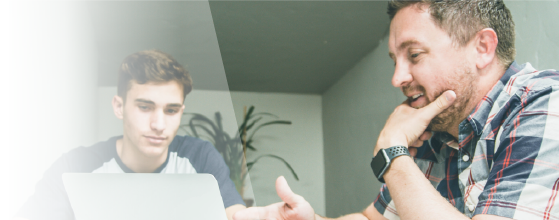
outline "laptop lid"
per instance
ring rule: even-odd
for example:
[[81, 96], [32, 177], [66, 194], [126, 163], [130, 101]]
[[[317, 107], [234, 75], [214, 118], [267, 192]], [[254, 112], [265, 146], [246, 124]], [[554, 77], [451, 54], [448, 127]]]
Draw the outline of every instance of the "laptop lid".
[[227, 220], [217, 181], [211, 174], [165, 174], [131, 173], [124, 174], [96, 173], [65, 173], [62, 177], [76, 220], [144, 220], [163, 219], [167, 220], [190, 219]]

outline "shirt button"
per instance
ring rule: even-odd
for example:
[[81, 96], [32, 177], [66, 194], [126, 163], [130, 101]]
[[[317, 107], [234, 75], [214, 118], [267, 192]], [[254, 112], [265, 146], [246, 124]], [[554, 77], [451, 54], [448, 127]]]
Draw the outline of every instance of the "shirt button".
[[466, 154], [462, 156], [462, 160], [465, 162], [469, 161], [470, 158], [469, 155]]
[[468, 207], [469, 211], [472, 212], [475, 210], [475, 205], [473, 204], [469, 204]]

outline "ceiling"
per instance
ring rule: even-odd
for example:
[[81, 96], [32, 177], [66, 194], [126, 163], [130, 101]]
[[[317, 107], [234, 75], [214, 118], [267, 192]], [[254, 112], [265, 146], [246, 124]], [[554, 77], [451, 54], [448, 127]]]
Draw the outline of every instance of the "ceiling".
[[389, 25], [385, 1], [212, 1], [208, 2], [200, 1], [176, 2], [90, 2], [88, 6], [91, 14], [98, 50], [99, 73], [98, 82], [100, 86], [115, 86], [118, 67], [125, 56], [137, 51], [156, 48], [171, 54], [191, 72], [196, 89], [267, 92], [321, 94], [338, 80], [362, 58], [376, 47], [380, 39], [386, 34]]

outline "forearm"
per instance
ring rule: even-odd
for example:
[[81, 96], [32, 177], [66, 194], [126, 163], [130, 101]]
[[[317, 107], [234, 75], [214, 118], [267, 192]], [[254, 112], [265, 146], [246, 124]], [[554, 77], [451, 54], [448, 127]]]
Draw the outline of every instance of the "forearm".
[[398, 214], [401, 219], [469, 219], [452, 206], [448, 201], [441, 196], [429, 182], [424, 175], [419, 169], [411, 157], [403, 156], [394, 159], [388, 171], [384, 176], [386, 183], [396, 207], [398, 207]]

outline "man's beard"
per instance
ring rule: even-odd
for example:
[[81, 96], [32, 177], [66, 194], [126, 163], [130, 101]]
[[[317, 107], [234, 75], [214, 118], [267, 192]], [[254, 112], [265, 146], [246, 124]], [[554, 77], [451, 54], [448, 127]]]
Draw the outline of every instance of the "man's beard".
[[[427, 128], [430, 131], [442, 131], [446, 132], [450, 130], [452, 126], [457, 124], [457, 122], [461, 121], [467, 117], [466, 112], [470, 99], [474, 96], [477, 91], [477, 85], [474, 80], [476, 80], [471, 71], [464, 67], [456, 70], [455, 74], [443, 80], [443, 84], [447, 87], [431, 93], [436, 95], [431, 96], [427, 94], [425, 88], [422, 86], [418, 86], [414, 88], [403, 88], [404, 91], [409, 90], [414, 91], [422, 91], [427, 101], [427, 105], [436, 100], [445, 90], [451, 90], [455, 92], [456, 98], [452, 105], [433, 118]], [[432, 101], [430, 97], [435, 97]]]

